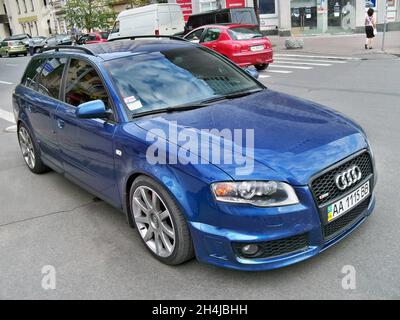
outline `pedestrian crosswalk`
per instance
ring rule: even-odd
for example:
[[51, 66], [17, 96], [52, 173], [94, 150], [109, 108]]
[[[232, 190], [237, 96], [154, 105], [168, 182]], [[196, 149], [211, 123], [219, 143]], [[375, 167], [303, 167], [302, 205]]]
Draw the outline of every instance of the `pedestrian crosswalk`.
[[276, 53], [274, 56], [274, 63], [270, 64], [267, 70], [262, 71], [258, 74], [261, 79], [265, 78], [269, 78], [273, 76], [273, 74], [290, 74], [297, 71], [306, 70], [311, 70], [315, 68], [325, 68], [339, 66], [350, 62], [356, 60], [360, 59], [352, 57], [337, 56], [308, 54], [304, 54]]

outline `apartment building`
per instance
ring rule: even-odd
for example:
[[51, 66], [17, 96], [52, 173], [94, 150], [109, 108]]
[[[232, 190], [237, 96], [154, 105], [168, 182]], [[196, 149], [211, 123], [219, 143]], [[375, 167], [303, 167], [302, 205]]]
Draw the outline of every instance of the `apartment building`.
[[66, 31], [66, 27], [61, 26], [57, 19], [56, 10], [57, 5], [62, 1], [58, 0], [0, 0], [4, 2], [4, 7], [7, 13], [10, 34], [16, 34], [27, 33], [33, 36], [39, 35], [44, 36], [48, 36], [55, 33], [60, 33], [60, 31]]

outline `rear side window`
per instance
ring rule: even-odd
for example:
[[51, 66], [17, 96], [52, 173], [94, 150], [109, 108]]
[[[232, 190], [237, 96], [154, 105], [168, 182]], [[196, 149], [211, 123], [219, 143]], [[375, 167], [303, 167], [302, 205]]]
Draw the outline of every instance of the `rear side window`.
[[218, 39], [220, 35], [220, 29], [216, 28], [211, 28], [209, 29], [208, 29], [204, 37], [203, 43], [204, 42], [209, 42], [218, 40]]
[[38, 84], [37, 91], [42, 94], [54, 98], [59, 99], [59, 95], [62, 76], [66, 61], [66, 58], [51, 58], [46, 60], [37, 79]]
[[32, 59], [28, 66], [22, 79], [21, 84], [29, 88], [36, 90], [37, 85], [36, 87], [37, 82], [36, 81], [45, 60], [46, 59]]
[[232, 11], [231, 9], [232, 22], [240, 24], [258, 24], [258, 22], [255, 16], [255, 14], [253, 10], [249, 10], [233, 9]]
[[101, 32], [100, 35], [101, 39], [108, 39], [108, 32]]
[[99, 76], [94, 68], [88, 63], [82, 60], [72, 59], [68, 71], [65, 89], [65, 102], [76, 107], [82, 103], [94, 100], [102, 100], [105, 104], [107, 108], [109, 108], [108, 95], [106, 90]]

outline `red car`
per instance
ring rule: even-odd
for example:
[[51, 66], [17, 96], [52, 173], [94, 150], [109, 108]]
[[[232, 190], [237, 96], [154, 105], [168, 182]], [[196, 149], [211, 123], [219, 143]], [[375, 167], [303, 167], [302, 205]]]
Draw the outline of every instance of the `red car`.
[[192, 42], [199, 43], [225, 56], [243, 68], [253, 64], [259, 70], [263, 70], [267, 68], [269, 64], [273, 62], [273, 54], [271, 42], [259, 32], [256, 25], [234, 24], [228, 24], [224, 25], [207, 25], [197, 28], [183, 37]]
[[91, 32], [93, 33], [86, 34], [80, 37], [78, 41], [78, 44], [89, 44], [96, 43], [107, 42], [108, 37], [109, 33], [107, 32]]

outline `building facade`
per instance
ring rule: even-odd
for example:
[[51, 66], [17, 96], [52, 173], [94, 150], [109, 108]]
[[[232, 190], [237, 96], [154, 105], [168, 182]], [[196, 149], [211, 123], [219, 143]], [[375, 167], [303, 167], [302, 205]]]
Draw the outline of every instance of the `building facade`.
[[59, 20], [57, 18], [57, 6], [62, 7], [62, 0], [0, 0], [4, 2], [4, 7], [7, 12], [9, 27], [9, 32], [14, 35], [24, 33], [30, 34], [32, 36], [48, 36], [53, 34], [66, 32], [66, 26], [60, 24]]
[[186, 19], [188, 15], [222, 8], [253, 7], [256, 2], [260, 20], [260, 29], [267, 33], [286, 35], [300, 35], [330, 33], [342, 33], [363, 32], [366, 11], [368, 7], [373, 7], [376, 12], [376, 17], [378, 25], [378, 29], [382, 29], [386, 13], [386, 2], [388, 5], [387, 16], [388, 26], [388, 30], [400, 30], [400, 0], [256, 0], [167, 0], [170, 2], [178, 2], [181, 6]]

